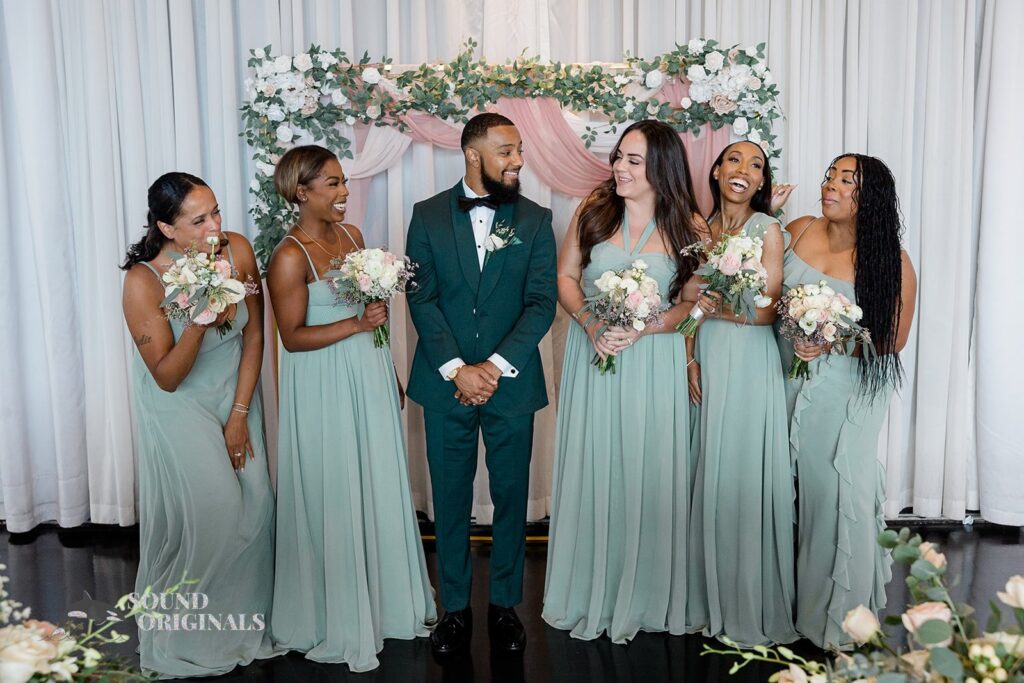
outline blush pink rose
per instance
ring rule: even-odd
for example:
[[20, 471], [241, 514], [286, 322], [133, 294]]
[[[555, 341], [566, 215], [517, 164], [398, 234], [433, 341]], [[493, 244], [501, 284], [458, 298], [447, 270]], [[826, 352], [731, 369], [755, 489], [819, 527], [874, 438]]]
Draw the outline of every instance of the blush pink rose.
[[742, 264], [741, 259], [734, 254], [728, 252], [722, 255], [718, 263], [718, 268], [720, 272], [727, 276], [731, 276], [735, 275], [740, 271]]
[[365, 273], [361, 273], [357, 279], [358, 288], [363, 292], [367, 292], [372, 286], [372, 281], [370, 277]]
[[232, 273], [232, 268], [229, 262], [219, 259], [214, 262], [214, 268], [219, 275], [224, 278], [230, 278]]
[[636, 309], [639, 305], [644, 299], [644, 297], [639, 290], [637, 290], [629, 294], [626, 298], [626, 304], [632, 309]]
[[217, 314], [211, 310], [212, 309], [207, 308], [192, 321], [195, 323], [201, 325], [206, 325], [211, 323], [217, 318]]
[[721, 115], [727, 114], [737, 109], [737, 102], [724, 95], [718, 94], [713, 96], [712, 96], [708, 103], [712, 108], [716, 114]]
[[189, 301], [189, 297], [187, 293], [183, 291], [180, 291], [174, 302], [180, 307], [185, 309], [188, 305]]
[[[939, 620], [948, 623], [952, 620], [951, 610], [944, 602], [932, 601], [919, 604], [907, 610], [901, 617], [904, 626], [908, 632], [913, 633], [923, 624], [931, 620]], [[951, 638], [939, 643], [927, 647], [946, 646], [953, 642]]]

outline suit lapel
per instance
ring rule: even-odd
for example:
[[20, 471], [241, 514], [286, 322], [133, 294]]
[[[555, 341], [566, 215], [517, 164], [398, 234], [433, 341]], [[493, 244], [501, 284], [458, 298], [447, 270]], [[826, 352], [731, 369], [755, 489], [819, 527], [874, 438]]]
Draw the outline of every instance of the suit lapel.
[[[477, 297], [477, 304], [482, 303], [492, 292], [500, 277], [506, 257], [506, 250], [513, 247], [507, 247], [491, 253], [485, 261], [481, 276]], [[503, 222], [507, 225], [514, 226], [516, 202], [500, 204], [496, 212], [490, 230], [493, 231], [496, 225]]]
[[478, 290], [481, 276], [474, 235], [468, 212], [463, 211], [458, 208], [458, 198], [464, 196], [461, 179], [458, 184], [450, 191], [450, 207], [452, 218], [453, 235], [459, 262], [466, 280], [473, 290]]

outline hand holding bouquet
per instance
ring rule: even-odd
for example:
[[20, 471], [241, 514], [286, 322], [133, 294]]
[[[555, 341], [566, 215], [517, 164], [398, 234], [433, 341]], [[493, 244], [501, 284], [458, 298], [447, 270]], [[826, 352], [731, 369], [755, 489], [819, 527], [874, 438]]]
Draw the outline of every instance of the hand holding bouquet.
[[[188, 249], [183, 256], [175, 261], [161, 277], [165, 287], [165, 298], [161, 304], [170, 319], [186, 320], [186, 324], [209, 325], [231, 305], [241, 302], [245, 297], [258, 292], [258, 287], [249, 277], [245, 283], [237, 279], [237, 272], [228, 261], [214, 251], [221, 239], [211, 235], [206, 241], [210, 249], [209, 253]], [[221, 337], [232, 328], [232, 322], [228, 319], [216, 328]]]
[[[834, 291], [824, 279], [816, 284], [803, 284], [789, 290], [776, 305], [780, 318], [780, 334], [787, 339], [825, 346], [830, 344], [834, 350], [850, 354], [856, 344], [860, 344], [864, 355], [871, 358], [876, 353], [868, 331], [858, 324], [863, 315], [862, 310], [841, 293]], [[796, 356], [787, 375], [790, 379], [810, 378], [809, 363]]]
[[[709, 251], [705, 243], [699, 242], [686, 248], [683, 253], [706, 256], [706, 261], [694, 272], [706, 281], [708, 291], [721, 293], [724, 304], [728, 304], [735, 313], [750, 318], [755, 317], [757, 308], [764, 308], [771, 304], [771, 298], [764, 295], [768, 274], [761, 261], [763, 240], [759, 237], [752, 238], [743, 233], [737, 235], [726, 235]], [[704, 313], [696, 304], [685, 319], [676, 326], [677, 331], [688, 337], [693, 337]]]
[[[595, 336], [599, 337], [610, 325], [631, 328], [641, 332], [649, 325], [657, 321], [661, 316], [662, 302], [657, 281], [646, 274], [649, 265], [638, 259], [633, 262], [630, 268], [619, 271], [605, 271], [594, 283], [600, 293], [585, 299], [586, 304], [579, 313], [588, 311], [606, 324], [597, 330]], [[608, 371], [615, 372], [615, 356], [609, 355], [602, 359], [596, 352], [592, 362], [603, 375]]]
[[[415, 266], [407, 257], [401, 257], [379, 248], [365, 248], [349, 252], [341, 263], [331, 265], [336, 268], [324, 274], [334, 292], [338, 302], [350, 305], [378, 302], [386, 302], [396, 295], [406, 291], [410, 284]], [[374, 346], [380, 348], [390, 343], [389, 327], [385, 324], [374, 328]]]

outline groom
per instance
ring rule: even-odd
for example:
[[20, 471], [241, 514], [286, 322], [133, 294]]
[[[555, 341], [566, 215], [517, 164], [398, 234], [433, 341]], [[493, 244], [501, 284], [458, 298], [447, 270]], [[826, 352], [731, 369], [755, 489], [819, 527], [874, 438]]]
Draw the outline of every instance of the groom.
[[538, 344], [553, 322], [556, 303], [556, 253], [551, 211], [519, 195], [519, 173], [523, 165], [521, 136], [509, 118], [484, 112], [468, 120], [461, 137], [466, 175], [454, 187], [415, 205], [407, 238], [407, 255], [417, 264], [416, 285], [408, 294], [410, 312], [419, 336], [407, 395], [424, 408], [428, 460], [432, 484], [442, 605], [446, 612], [430, 638], [436, 654], [448, 654], [467, 647], [472, 629], [470, 602], [472, 575], [469, 534], [479, 433], [482, 429], [494, 509], [488, 623], [492, 648], [521, 653], [526, 643], [525, 631], [513, 608], [521, 601], [529, 469], [535, 412], [548, 404]]

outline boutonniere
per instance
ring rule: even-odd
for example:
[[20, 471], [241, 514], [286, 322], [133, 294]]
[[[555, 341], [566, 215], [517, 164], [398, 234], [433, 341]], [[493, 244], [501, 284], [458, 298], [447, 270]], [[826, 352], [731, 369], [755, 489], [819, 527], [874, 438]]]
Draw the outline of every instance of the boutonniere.
[[485, 263], [492, 254], [509, 246], [514, 246], [522, 244], [515, 231], [515, 227], [503, 221], [499, 221], [484, 241], [484, 247], [487, 252], [485, 256]]

